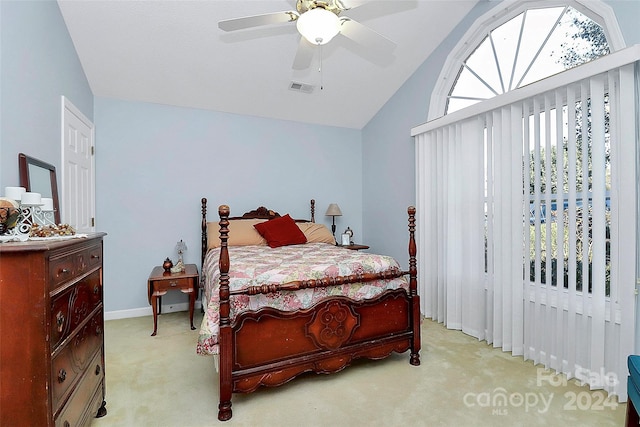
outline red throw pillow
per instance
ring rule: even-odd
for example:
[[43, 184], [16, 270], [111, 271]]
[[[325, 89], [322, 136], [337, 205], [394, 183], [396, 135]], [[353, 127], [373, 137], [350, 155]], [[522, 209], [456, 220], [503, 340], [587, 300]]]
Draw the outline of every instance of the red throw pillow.
[[306, 237], [290, 216], [287, 214], [284, 216], [254, 225], [255, 228], [266, 241], [268, 245], [272, 248], [289, 245], [300, 244], [306, 243], [307, 241]]

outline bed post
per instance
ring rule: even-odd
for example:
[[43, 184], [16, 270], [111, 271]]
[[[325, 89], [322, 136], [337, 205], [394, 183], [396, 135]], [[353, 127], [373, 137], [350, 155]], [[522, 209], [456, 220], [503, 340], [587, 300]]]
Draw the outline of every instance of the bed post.
[[229, 256], [227, 244], [229, 229], [228, 230], [229, 223], [228, 219], [230, 212], [229, 206], [221, 205], [218, 211], [220, 218], [220, 238], [221, 242], [219, 263], [220, 275], [220, 285], [219, 289], [220, 299], [219, 342], [219, 368], [220, 397], [218, 418], [221, 422], [228, 420], [232, 417], [231, 400], [233, 388], [232, 383], [233, 348], [232, 337], [232, 331], [230, 323], [229, 282]]
[[311, 199], [310, 203], [311, 221], [313, 223], [315, 223], [315, 200], [313, 199]]
[[416, 259], [417, 249], [415, 239], [415, 215], [416, 211], [415, 207], [411, 206], [408, 209], [409, 235], [409, 281], [410, 294], [412, 306], [412, 321], [413, 337], [411, 347], [410, 364], [416, 366], [420, 365], [420, 357], [419, 352], [421, 348], [421, 337], [420, 339], [421, 329], [420, 301], [417, 289], [417, 263]]
[[207, 249], [208, 244], [207, 239], [207, 222], [206, 218], [207, 214], [207, 199], [202, 197], [201, 202], [201, 212], [202, 216], [201, 225], [201, 268], [201, 272], [203, 271], [204, 261]]

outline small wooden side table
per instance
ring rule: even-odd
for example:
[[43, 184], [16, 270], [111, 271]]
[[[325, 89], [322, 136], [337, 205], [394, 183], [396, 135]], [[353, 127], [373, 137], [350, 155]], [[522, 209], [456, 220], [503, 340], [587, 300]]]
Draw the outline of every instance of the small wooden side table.
[[365, 245], [357, 244], [351, 244], [349, 245], [343, 245], [344, 248], [352, 250], [362, 250], [369, 249], [369, 246]]
[[151, 336], [155, 336], [157, 332], [157, 320], [158, 314], [161, 314], [161, 297], [171, 290], [180, 290], [182, 293], [189, 294], [189, 306], [190, 324], [191, 330], [195, 330], [193, 323], [193, 317], [195, 301], [198, 291], [199, 276], [196, 264], [185, 264], [185, 272], [175, 273], [165, 272], [161, 266], [154, 267], [148, 279], [148, 299], [153, 311], [154, 325], [154, 329]]

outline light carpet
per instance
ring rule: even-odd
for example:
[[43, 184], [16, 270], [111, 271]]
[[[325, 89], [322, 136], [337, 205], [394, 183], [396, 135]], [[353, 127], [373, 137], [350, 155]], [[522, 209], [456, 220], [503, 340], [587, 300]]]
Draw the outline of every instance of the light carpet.
[[[605, 392], [589, 389], [550, 371], [488, 345], [458, 331], [447, 330], [444, 326], [426, 319], [422, 327], [421, 366], [410, 366], [408, 354], [395, 354], [381, 361], [359, 361], [339, 373], [331, 375], [304, 375], [278, 388], [264, 388], [247, 395], [233, 395], [233, 419], [224, 423], [217, 421], [218, 379], [212, 358], [194, 354], [198, 332], [189, 330], [188, 312], [159, 315], [157, 336], [151, 337], [153, 322], [151, 316], [107, 321], [105, 325], [107, 416], [92, 422], [91, 427], [129, 426], [180, 427], [223, 426], [351, 426], [557, 426], [620, 426], [624, 424], [626, 404], [618, 404], [616, 399], [607, 399]], [[199, 327], [202, 315], [198, 313], [193, 323]]]

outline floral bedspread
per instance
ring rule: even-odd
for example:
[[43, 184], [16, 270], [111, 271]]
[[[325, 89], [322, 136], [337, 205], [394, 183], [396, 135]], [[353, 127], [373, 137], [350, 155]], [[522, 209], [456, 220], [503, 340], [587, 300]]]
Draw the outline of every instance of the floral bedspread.
[[[301, 245], [296, 245], [273, 248], [266, 246], [229, 246], [230, 266], [230, 289], [234, 290], [263, 284], [284, 283], [297, 280], [342, 276], [361, 273], [374, 273], [401, 266], [392, 257], [361, 252], [347, 249], [324, 243], [309, 243]], [[404, 276], [396, 279], [376, 281], [294, 291], [286, 291], [265, 295], [240, 295], [230, 297], [230, 314], [232, 321], [240, 313], [247, 310], [255, 310], [266, 306], [285, 311], [291, 311], [308, 308], [326, 297], [342, 295], [355, 300], [369, 299], [389, 289], [408, 288], [408, 281]], [[219, 310], [219, 248], [208, 250], [203, 268], [206, 279], [203, 300], [208, 302], [201, 326], [196, 352], [203, 355], [218, 354]]]

